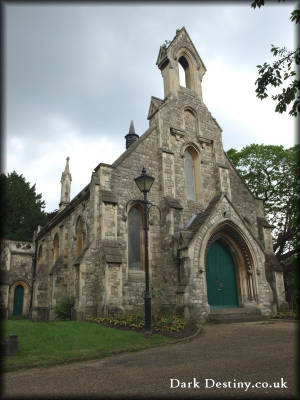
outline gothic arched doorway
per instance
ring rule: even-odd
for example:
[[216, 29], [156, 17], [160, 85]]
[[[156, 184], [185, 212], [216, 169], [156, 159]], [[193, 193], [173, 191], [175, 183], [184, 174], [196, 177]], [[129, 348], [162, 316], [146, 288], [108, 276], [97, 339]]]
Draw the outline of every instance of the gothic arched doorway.
[[24, 289], [22, 285], [18, 285], [15, 289], [14, 294], [13, 313], [14, 316], [22, 315], [23, 313], [23, 307], [24, 293]]
[[234, 261], [230, 251], [224, 243], [220, 240], [216, 240], [210, 247], [206, 256], [206, 272], [207, 290], [208, 302], [211, 308], [231, 308], [238, 307], [238, 297], [236, 275], [236, 270]]

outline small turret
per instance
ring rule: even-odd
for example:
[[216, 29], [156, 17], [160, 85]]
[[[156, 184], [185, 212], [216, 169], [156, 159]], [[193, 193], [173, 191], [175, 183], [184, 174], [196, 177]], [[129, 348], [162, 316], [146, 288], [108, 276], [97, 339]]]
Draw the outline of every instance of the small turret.
[[68, 156], [66, 159], [66, 165], [61, 177], [61, 199], [59, 205], [59, 209], [62, 210], [70, 203], [70, 196], [71, 182], [72, 180], [71, 175], [69, 169], [69, 162], [70, 158]]
[[129, 131], [127, 135], [125, 136], [126, 142], [126, 149], [136, 141], [139, 139], [139, 135], [136, 134], [135, 131], [134, 125], [132, 119], [131, 121]]

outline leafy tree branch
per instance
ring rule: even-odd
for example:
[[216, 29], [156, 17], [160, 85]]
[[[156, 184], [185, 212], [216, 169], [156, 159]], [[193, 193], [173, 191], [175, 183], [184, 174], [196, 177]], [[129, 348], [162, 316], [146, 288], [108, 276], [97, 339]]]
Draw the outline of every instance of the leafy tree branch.
[[228, 150], [227, 154], [230, 159], [240, 174], [245, 180], [254, 195], [264, 200], [264, 206], [267, 218], [273, 228], [272, 232], [274, 240], [274, 251], [280, 261], [283, 261], [292, 256], [299, 254], [299, 209], [298, 205], [299, 199], [299, 145], [284, 150], [283, 146], [263, 145], [253, 144], [245, 147], [240, 151], [233, 149]]
[[[265, 63], [261, 65], [257, 65], [258, 71], [258, 77], [255, 83], [256, 85], [256, 96], [262, 100], [270, 96], [276, 103], [275, 112], [282, 113], [289, 110], [289, 115], [296, 117], [300, 111], [299, 80], [296, 75], [296, 68], [299, 64], [300, 60], [300, 52], [299, 47], [295, 50], [290, 51], [284, 47], [277, 47], [272, 44], [271, 47], [272, 56], [278, 58], [272, 63]], [[300, 14], [298, 8], [291, 13], [290, 20], [298, 24], [300, 21]], [[265, 4], [264, 0], [254, 0], [251, 5], [252, 8], [261, 7]], [[277, 92], [274, 94], [269, 95], [269, 90], [272, 88], [276, 88]]]
[[1, 195], [0, 201], [1, 217], [1, 237], [12, 240], [28, 241], [32, 240], [34, 231], [36, 230], [38, 225], [45, 225], [47, 219], [47, 215], [43, 210], [45, 207], [45, 203], [42, 199], [42, 195], [36, 193], [35, 185], [30, 185], [21, 174], [19, 175], [14, 171], [6, 175], [4, 174], [0, 174]]

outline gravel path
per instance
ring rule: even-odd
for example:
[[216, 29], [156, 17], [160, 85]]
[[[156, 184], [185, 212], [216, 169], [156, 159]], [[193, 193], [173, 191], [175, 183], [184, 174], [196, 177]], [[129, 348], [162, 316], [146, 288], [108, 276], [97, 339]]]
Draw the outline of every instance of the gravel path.
[[[111, 357], [99, 360], [80, 362], [46, 368], [37, 368], [3, 374], [3, 398], [45, 398], [49, 399], [76, 398], [80, 399], [111, 398], [129, 399], [140, 398], [206, 398], [224, 398], [228, 397], [243, 398], [296, 398], [298, 393], [296, 371], [298, 324], [294, 322], [278, 322], [271, 323], [261, 322], [206, 325], [202, 334], [191, 342], [175, 344]], [[264, 385], [278, 383], [279, 388], [256, 388], [251, 385]]]

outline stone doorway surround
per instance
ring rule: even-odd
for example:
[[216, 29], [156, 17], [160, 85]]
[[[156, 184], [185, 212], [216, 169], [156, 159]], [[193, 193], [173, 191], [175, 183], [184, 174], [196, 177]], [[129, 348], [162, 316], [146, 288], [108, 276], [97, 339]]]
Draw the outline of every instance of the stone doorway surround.
[[23, 298], [22, 315], [26, 316], [29, 312], [30, 298], [30, 294], [29, 285], [25, 282], [20, 280], [15, 282], [11, 285], [9, 292], [9, 298], [8, 309], [9, 317], [13, 316], [14, 306], [15, 291], [18, 286], [22, 286], [24, 290], [23, 294]]
[[208, 302], [206, 276], [206, 258], [207, 252], [213, 242], [221, 239], [227, 244], [234, 259], [236, 270], [238, 301], [238, 306], [248, 310], [258, 310], [261, 315], [268, 316], [272, 315], [272, 307], [273, 295], [269, 284], [266, 278], [264, 266], [265, 262], [265, 255], [262, 247], [246, 227], [238, 214], [232, 206], [225, 195], [217, 197], [210, 211], [196, 217], [189, 230], [184, 233], [188, 239], [179, 249], [180, 258], [179, 263], [180, 274], [184, 278], [179, 283], [177, 293], [177, 304], [184, 312], [185, 318], [195, 318], [199, 320], [206, 320], [211, 311]]

